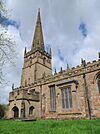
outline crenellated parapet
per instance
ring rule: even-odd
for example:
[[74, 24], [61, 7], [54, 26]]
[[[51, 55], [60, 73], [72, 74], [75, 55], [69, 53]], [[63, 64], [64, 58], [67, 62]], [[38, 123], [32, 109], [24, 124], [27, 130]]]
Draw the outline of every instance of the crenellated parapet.
[[97, 61], [95, 60], [91, 62], [87, 62], [85, 66], [85, 68], [81, 63], [80, 67], [79, 65], [75, 67], [69, 68], [71, 69], [63, 70], [61, 68], [60, 72], [56, 73], [58, 72], [55, 71], [54, 75], [50, 75], [44, 78], [40, 79], [38, 79], [36, 83], [38, 84], [39, 82], [42, 83], [46, 83], [56, 81], [59, 79], [59, 80], [67, 78], [66, 79], [73, 77], [80, 76], [78, 75], [83, 75], [85, 72], [85, 74], [96, 71], [96, 70], [100, 70], [100, 60]]

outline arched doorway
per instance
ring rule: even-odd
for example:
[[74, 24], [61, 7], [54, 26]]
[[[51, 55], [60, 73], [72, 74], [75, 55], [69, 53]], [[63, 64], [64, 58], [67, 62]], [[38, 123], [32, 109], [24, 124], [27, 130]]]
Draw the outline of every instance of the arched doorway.
[[32, 116], [33, 114], [34, 107], [32, 105], [29, 109], [29, 116]]
[[18, 118], [19, 116], [19, 111], [18, 107], [14, 106], [12, 109], [14, 113], [14, 118]]

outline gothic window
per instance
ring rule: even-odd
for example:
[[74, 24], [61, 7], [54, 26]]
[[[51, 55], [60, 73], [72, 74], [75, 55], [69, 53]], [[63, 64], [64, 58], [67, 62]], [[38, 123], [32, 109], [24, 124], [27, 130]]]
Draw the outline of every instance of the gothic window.
[[100, 74], [97, 79], [98, 89], [100, 94]]
[[32, 105], [29, 109], [29, 115], [33, 115], [33, 113], [34, 107]]
[[49, 87], [50, 89], [50, 111], [56, 111], [56, 94], [55, 85]]
[[62, 97], [62, 108], [65, 109], [72, 108], [72, 96], [71, 87], [67, 87], [63, 89], [61, 89]]

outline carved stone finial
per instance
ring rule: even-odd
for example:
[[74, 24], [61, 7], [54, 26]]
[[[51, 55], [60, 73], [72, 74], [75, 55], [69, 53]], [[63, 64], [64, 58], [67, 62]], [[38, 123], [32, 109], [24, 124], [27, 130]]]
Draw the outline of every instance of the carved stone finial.
[[53, 74], [57, 74], [56, 69], [55, 67], [55, 73]]
[[81, 59], [81, 65], [82, 63], [82, 66], [84, 61], [82, 57]]
[[12, 85], [12, 90], [14, 90], [14, 82]]
[[38, 8], [38, 12], [40, 12], [40, 8]]
[[85, 68], [86, 64], [86, 63], [85, 59], [84, 61], [82, 57], [81, 59], [81, 63]]
[[26, 48], [25, 46], [24, 55], [26, 55]]
[[60, 72], [62, 72], [62, 66], [60, 69]]
[[67, 70], [71, 69], [69, 68], [69, 64], [67, 64]]
[[52, 55], [52, 52], [50, 47], [50, 55]]
[[86, 62], [87, 61], [83, 60], [83, 64], [82, 64], [85, 68], [86, 66]]
[[100, 61], [100, 51], [98, 54], [99, 59]]

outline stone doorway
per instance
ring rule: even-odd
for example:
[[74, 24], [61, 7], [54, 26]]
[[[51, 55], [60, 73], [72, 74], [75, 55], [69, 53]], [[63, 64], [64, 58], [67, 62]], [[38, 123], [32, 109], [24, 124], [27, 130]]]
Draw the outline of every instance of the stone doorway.
[[14, 106], [12, 109], [14, 113], [14, 115], [13, 113], [14, 118], [18, 118], [19, 116], [19, 111], [18, 107]]

